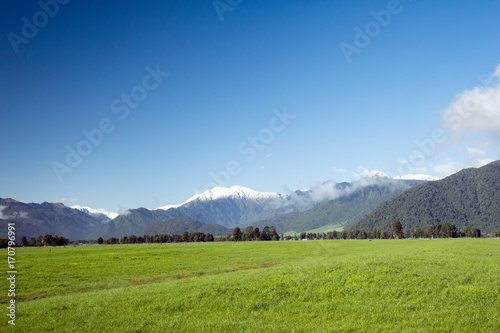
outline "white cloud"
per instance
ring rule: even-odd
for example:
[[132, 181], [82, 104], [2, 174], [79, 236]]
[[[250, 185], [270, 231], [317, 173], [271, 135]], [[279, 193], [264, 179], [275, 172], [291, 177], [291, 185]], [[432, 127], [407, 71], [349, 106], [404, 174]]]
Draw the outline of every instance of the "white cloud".
[[353, 174], [354, 176], [360, 178], [384, 178], [389, 176], [383, 172], [379, 170], [369, 170], [362, 166], [359, 166], [358, 169], [360, 171], [356, 172], [357, 171], [353, 172]]
[[117, 211], [118, 215], [123, 216], [125, 216], [131, 214], [130, 210], [125, 208], [120, 205], [117, 209]]
[[478, 154], [483, 156], [487, 153], [486, 152], [475, 148], [467, 147], [467, 146], [465, 147], [468, 153], [473, 154]]
[[459, 171], [461, 169], [453, 162], [449, 162], [445, 164], [440, 164], [435, 166], [434, 169], [435, 172], [446, 175], [446, 176], [450, 175]]
[[482, 156], [477, 154], [473, 154], [469, 158], [465, 159], [462, 163], [450, 162], [443, 164], [436, 165], [434, 168], [435, 171], [446, 176], [453, 174], [463, 169], [470, 168], [478, 168], [486, 165], [494, 161], [494, 160], [490, 158], [480, 157]]
[[344, 173], [347, 171], [344, 169], [334, 167], [333, 170], [334, 172], [339, 173]]
[[14, 212], [11, 214], [3, 214], [3, 210], [8, 207], [6, 206], [0, 206], [0, 219], [5, 219], [3, 220], [11, 219], [24, 218], [28, 218], [28, 213], [23, 211], [18, 212]]
[[439, 180], [439, 178], [434, 176], [423, 174], [407, 174], [409, 175], [399, 176], [398, 176], [393, 179], [402, 180], [419, 180], [432, 181]]
[[490, 75], [492, 86], [479, 86], [459, 93], [451, 103], [447, 109], [443, 110], [442, 115], [445, 127], [456, 132], [468, 134], [473, 133], [482, 133], [496, 138], [500, 137], [500, 64], [496, 69], [494, 73]]

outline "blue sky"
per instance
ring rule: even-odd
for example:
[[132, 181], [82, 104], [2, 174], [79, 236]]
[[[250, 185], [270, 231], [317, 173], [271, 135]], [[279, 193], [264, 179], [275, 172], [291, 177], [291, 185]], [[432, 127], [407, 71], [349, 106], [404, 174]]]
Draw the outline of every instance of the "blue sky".
[[108, 209], [145, 207], [150, 208], [179, 203], [214, 185], [242, 185], [258, 191], [283, 192], [310, 187], [327, 180], [350, 181], [376, 169], [394, 177], [420, 173], [442, 178], [464, 167], [477, 166], [500, 158], [497, 150], [500, 131], [500, 44], [498, 40], [500, 3], [496, 1], [383, 1], [129, 1], [118, 4], [104, 1], [41, 1], [42, 5], [35, 1], [3, 1], [0, 5], [0, 144], [0, 196], [30, 202], [46, 201]]

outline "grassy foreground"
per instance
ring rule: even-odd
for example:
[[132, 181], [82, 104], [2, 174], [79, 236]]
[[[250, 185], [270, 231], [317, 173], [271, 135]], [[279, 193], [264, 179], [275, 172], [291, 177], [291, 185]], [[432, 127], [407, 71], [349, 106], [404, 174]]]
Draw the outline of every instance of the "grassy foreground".
[[[58, 248], [19, 248], [16, 255], [18, 275], [17, 280], [16, 327], [8, 325], [5, 306], [8, 283], [1, 294], [4, 321], [0, 325], [1, 332], [191, 332], [195, 331], [230, 332], [359, 332], [500, 332], [500, 239], [441, 239], [434, 240], [314, 241], [289, 242], [197, 243], [184, 244], [91, 246]], [[1, 260], [6, 263], [6, 251], [2, 251]]]

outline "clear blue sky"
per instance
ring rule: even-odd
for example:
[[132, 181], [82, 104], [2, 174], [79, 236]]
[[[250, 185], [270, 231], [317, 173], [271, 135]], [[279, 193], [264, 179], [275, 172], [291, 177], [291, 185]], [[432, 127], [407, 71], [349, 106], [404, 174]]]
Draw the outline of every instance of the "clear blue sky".
[[[499, 23], [500, 3], [496, 1], [360, 1], [122, 1], [72, 1], [62, 4], [47, 0], [47, 15], [36, 1], [5, 1], [0, 3], [0, 196], [31, 202], [60, 202], [107, 209], [147, 207], [151, 208], [178, 203], [216, 183], [209, 174], [219, 174], [218, 185], [241, 185], [260, 191], [283, 192], [310, 187], [327, 180], [349, 181], [368, 171], [380, 170], [393, 177], [415, 172], [440, 177], [467, 166], [476, 166], [498, 158], [500, 97], [494, 72], [500, 63]], [[460, 114], [460, 97], [483, 85], [481, 78], [490, 75], [488, 95], [473, 106], [476, 110]], [[429, 143], [436, 129], [441, 140], [432, 150]], [[449, 122], [442, 121], [447, 109], [453, 117]], [[78, 155], [67, 162], [68, 148]], [[285, 110], [289, 116], [283, 121], [276, 117]], [[83, 131], [94, 133], [92, 144]], [[378, 23], [372, 13], [381, 13]], [[424, 142], [422, 149], [415, 141]]]

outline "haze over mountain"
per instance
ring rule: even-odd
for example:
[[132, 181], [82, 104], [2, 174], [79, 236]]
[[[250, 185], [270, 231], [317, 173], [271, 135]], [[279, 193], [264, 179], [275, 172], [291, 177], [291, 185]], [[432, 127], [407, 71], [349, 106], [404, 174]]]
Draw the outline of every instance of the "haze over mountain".
[[496, 229], [500, 228], [500, 161], [496, 161], [479, 168], [465, 169], [438, 181], [421, 184], [385, 202], [371, 213], [351, 226], [350, 229], [378, 230], [390, 230], [394, 219], [399, 218], [404, 228], [413, 231], [418, 227], [423, 228], [438, 223], [452, 223], [458, 228], [469, 226], [478, 228], [484, 233], [492, 233]]
[[[417, 180], [395, 180], [379, 175], [379, 177], [373, 178], [365, 178], [359, 182], [351, 183], [324, 183], [323, 187], [331, 186], [338, 194], [337, 198], [327, 201], [316, 207], [305, 211], [290, 213], [278, 216], [274, 218], [256, 222], [251, 225], [261, 228], [267, 225], [273, 225], [278, 233], [291, 232], [302, 232], [329, 225], [342, 225], [345, 229], [360, 219], [367, 214], [371, 212], [386, 200], [406, 191], [413, 186], [423, 183], [423, 181]], [[304, 196], [303, 192], [298, 196]]]

